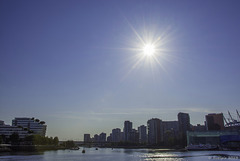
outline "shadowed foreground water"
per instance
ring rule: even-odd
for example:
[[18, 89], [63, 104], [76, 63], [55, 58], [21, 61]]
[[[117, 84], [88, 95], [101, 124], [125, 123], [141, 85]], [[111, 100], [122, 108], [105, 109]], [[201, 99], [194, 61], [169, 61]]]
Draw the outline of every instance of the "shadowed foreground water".
[[99, 160], [110, 161], [114, 160], [115, 161], [140, 161], [138, 160], [145, 161], [199, 161], [212, 160], [210, 161], [218, 160], [222, 160], [233, 161], [240, 160], [240, 151], [211, 151], [177, 152], [161, 152], [160, 150], [142, 149], [118, 149], [100, 148], [96, 151], [95, 148], [85, 148], [86, 152], [84, 155], [82, 152], [82, 148], [76, 151], [70, 150], [47, 151], [40, 153], [0, 153], [0, 160], [9, 161], [16, 161], [14, 160], [21, 161], [48, 161], [55, 160], [66, 161], [64, 160], [73, 161], [77, 160], [86, 161], [94, 161]]

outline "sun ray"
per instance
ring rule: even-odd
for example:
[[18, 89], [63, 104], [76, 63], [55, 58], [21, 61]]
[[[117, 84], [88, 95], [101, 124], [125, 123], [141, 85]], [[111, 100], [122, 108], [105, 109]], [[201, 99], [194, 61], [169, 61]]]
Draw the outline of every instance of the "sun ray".
[[[134, 60], [129, 63], [131, 63], [130, 68], [124, 75], [122, 80], [123, 80], [128, 76], [135, 70], [139, 70], [142, 66], [151, 68], [151, 73], [156, 76], [156, 70], [160, 69], [166, 73], [168, 72], [164, 65], [163, 66], [164, 61], [172, 61], [168, 59], [170, 59], [174, 57], [174, 56], [168, 53], [172, 51], [168, 48], [168, 45], [171, 40], [171, 36], [170, 32], [171, 30], [171, 26], [168, 26], [165, 30], [161, 28], [161, 30], [155, 30], [152, 28], [148, 28], [146, 23], [143, 27], [144, 31], [140, 32], [126, 19], [127, 22], [129, 26], [133, 33], [133, 39], [127, 44], [131, 46], [129, 47], [123, 48], [121, 49], [129, 51], [133, 54], [129, 56]], [[153, 32], [156, 31], [158, 32]]]

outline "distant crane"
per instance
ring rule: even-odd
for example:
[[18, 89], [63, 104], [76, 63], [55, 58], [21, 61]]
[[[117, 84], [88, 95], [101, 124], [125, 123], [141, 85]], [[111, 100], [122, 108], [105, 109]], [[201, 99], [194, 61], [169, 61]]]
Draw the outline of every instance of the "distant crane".
[[236, 111], [238, 118], [238, 122], [240, 122], [240, 116], [238, 112], [238, 110], [236, 110]]
[[231, 115], [229, 111], [228, 112], [230, 119], [231, 117], [232, 122], [234, 122], [234, 120]]
[[228, 110], [228, 116], [230, 117], [227, 118], [223, 117], [224, 120], [226, 124], [225, 126], [227, 127], [231, 127], [240, 126], [240, 116], [238, 112], [238, 110], [236, 110], [237, 115], [237, 119], [235, 120], [232, 116], [230, 112]]
[[227, 127], [229, 124], [229, 123], [223, 115], [224, 122], [225, 121]]

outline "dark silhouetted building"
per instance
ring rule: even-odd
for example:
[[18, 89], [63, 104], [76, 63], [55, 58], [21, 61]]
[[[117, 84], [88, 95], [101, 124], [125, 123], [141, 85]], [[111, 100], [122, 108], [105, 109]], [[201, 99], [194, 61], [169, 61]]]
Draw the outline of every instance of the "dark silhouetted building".
[[157, 118], [153, 118], [153, 119], [148, 120], [147, 124], [148, 128], [148, 144], [153, 145], [159, 145], [163, 140], [163, 135], [162, 124], [162, 120], [161, 120]]
[[214, 113], [206, 115], [206, 118], [207, 130], [211, 131], [218, 130], [224, 130], [224, 124], [223, 117], [223, 113]]
[[84, 134], [84, 142], [86, 143], [91, 142], [91, 139], [90, 134]]
[[147, 143], [147, 130], [146, 126], [142, 125], [139, 127], [138, 126], [139, 139], [139, 143], [143, 144], [146, 143]]
[[176, 141], [176, 140], [180, 139], [179, 136], [179, 125], [178, 121], [164, 121], [162, 122], [163, 128], [163, 132], [164, 144], [167, 145], [171, 145], [175, 143]]
[[179, 129], [180, 133], [184, 133], [182, 134], [186, 135], [186, 131], [190, 131], [191, 130], [190, 125], [190, 118], [188, 113], [184, 113], [180, 112], [179, 114], [178, 112], [178, 117]]
[[124, 141], [126, 142], [130, 142], [130, 135], [129, 137], [131, 130], [132, 132], [132, 122], [128, 121], [125, 121], [124, 124]]
[[99, 142], [106, 142], [106, 133], [101, 133], [99, 136]]
[[110, 134], [107, 138], [107, 142], [112, 142], [112, 133], [110, 133]]
[[95, 142], [99, 142], [99, 135], [97, 134], [95, 134], [93, 140]]
[[129, 134], [129, 142], [131, 143], [135, 143], [135, 144], [139, 143], [139, 134], [137, 130], [136, 129], [132, 129], [132, 130]]
[[204, 125], [197, 124], [196, 126], [192, 126], [192, 131], [198, 132], [202, 132], [206, 131], [206, 126]]
[[182, 142], [181, 144], [185, 146], [186, 144], [187, 146], [187, 131], [190, 131], [191, 129], [190, 122], [190, 118], [188, 113], [184, 113], [180, 112], [179, 114], [178, 112], [178, 120], [179, 126], [180, 138]]
[[115, 129], [113, 129], [112, 132], [112, 142], [120, 142], [121, 140], [121, 129], [117, 128]]

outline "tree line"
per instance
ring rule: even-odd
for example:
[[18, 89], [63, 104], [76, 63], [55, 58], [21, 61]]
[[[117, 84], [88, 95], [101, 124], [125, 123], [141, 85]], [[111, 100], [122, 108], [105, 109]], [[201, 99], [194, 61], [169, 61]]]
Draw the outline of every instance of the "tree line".
[[16, 145], [20, 145], [18, 144], [25, 145], [53, 145], [57, 146], [59, 142], [59, 140], [57, 136], [53, 138], [54, 137], [47, 137], [39, 135], [29, 135], [24, 138], [25, 139], [20, 138], [18, 133], [14, 133], [8, 138], [4, 135], [0, 135], [0, 144], [2, 143]]

